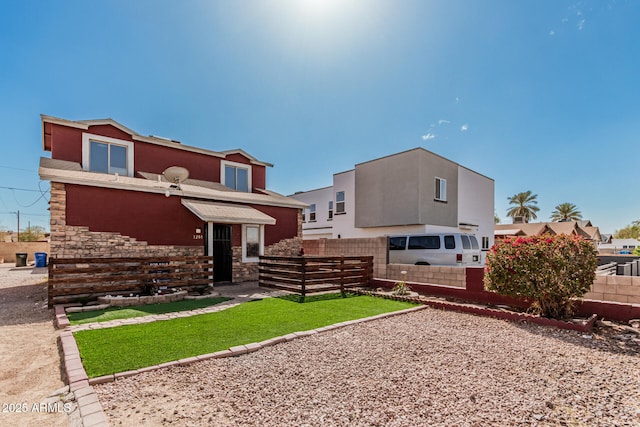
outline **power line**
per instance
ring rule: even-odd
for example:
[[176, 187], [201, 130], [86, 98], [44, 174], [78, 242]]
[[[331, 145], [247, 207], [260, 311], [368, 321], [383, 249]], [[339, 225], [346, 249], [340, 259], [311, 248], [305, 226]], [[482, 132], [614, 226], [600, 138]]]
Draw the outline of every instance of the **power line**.
[[0, 186], [0, 188], [5, 189], [21, 191], [36, 192], [40, 193], [43, 191], [39, 190], [31, 189], [26, 189], [11, 187]]
[[12, 167], [8, 166], [0, 165], [0, 168], [16, 170], [32, 172], [36, 172], [36, 171], [32, 169], [28, 169]]

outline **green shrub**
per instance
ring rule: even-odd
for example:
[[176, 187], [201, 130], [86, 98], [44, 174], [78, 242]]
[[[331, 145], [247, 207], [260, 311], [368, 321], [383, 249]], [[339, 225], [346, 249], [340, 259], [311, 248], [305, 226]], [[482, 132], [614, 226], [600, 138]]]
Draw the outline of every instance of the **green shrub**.
[[597, 263], [596, 249], [591, 242], [577, 236], [555, 235], [542, 235], [544, 236], [521, 237], [514, 239], [507, 239], [491, 248], [487, 255], [484, 279], [485, 288], [507, 296], [525, 297], [534, 301], [530, 310], [541, 315], [554, 318], [562, 318], [570, 316], [573, 312], [573, 298], [580, 297], [588, 292], [594, 280]]

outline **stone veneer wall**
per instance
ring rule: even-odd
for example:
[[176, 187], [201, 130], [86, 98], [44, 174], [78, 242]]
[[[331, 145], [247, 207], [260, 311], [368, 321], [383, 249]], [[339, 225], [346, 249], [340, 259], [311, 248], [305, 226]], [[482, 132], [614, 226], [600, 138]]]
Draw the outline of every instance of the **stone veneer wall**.
[[[242, 262], [242, 247], [233, 247], [232, 282], [258, 281], [258, 262]], [[302, 237], [295, 237], [290, 239], [286, 239], [264, 248], [264, 254], [267, 256], [297, 256], [302, 246]]]
[[64, 184], [51, 182], [50, 213], [51, 217], [50, 222], [51, 231], [50, 256], [58, 258], [107, 257], [138, 257], [169, 256], [195, 256], [204, 255], [204, 247], [157, 245], [149, 245], [144, 241], [138, 241], [134, 238], [113, 232], [94, 232], [83, 226], [66, 226], [66, 192]]

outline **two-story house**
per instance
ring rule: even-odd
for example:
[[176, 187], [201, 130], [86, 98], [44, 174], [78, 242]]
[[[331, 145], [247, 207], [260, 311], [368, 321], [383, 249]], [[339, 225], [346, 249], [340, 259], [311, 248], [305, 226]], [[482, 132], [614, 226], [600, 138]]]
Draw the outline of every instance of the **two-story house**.
[[273, 165], [258, 160], [240, 149], [217, 152], [187, 145], [164, 138], [141, 135], [111, 119], [73, 121], [42, 115], [43, 149], [51, 154], [51, 158], [42, 158], [39, 171], [41, 179], [51, 181], [51, 256], [68, 258], [87, 257], [123, 257], [165, 255], [213, 255], [215, 264], [214, 282], [257, 280], [257, 258], [263, 254], [294, 255], [300, 250], [302, 210], [306, 204], [266, 189], [266, 168]]
[[370, 237], [408, 233], [443, 232], [462, 232], [476, 235], [485, 252], [492, 246], [494, 238], [494, 180], [422, 148], [421, 147], [355, 165], [354, 170], [333, 174], [333, 186], [297, 193], [289, 196], [309, 205], [303, 212], [303, 239]]

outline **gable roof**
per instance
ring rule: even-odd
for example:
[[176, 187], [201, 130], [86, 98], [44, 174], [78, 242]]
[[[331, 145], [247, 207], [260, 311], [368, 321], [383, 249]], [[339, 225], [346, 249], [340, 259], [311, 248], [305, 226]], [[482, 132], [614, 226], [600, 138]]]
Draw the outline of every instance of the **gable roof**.
[[74, 121], [41, 114], [43, 129], [43, 138], [42, 142], [43, 150], [47, 151], [51, 150], [46, 145], [45, 139], [44, 124], [49, 123], [88, 131], [91, 126], [107, 125], [112, 126], [129, 135], [133, 140], [168, 147], [185, 151], [189, 151], [216, 157], [223, 158], [230, 154], [240, 154], [249, 159], [250, 163], [267, 167], [273, 167], [271, 163], [263, 162], [250, 155], [243, 150], [237, 149], [220, 152], [187, 145], [175, 140], [151, 135], [149, 136], [144, 136], [116, 121], [110, 118]]
[[[494, 231], [495, 236], [528, 236], [539, 235], [547, 233], [559, 235], [561, 234], [570, 235], [578, 235], [596, 241], [600, 241], [601, 237], [598, 227], [592, 226], [590, 221], [573, 221], [551, 222], [529, 223], [503, 224], [495, 224]], [[581, 223], [586, 226], [580, 226]]]

